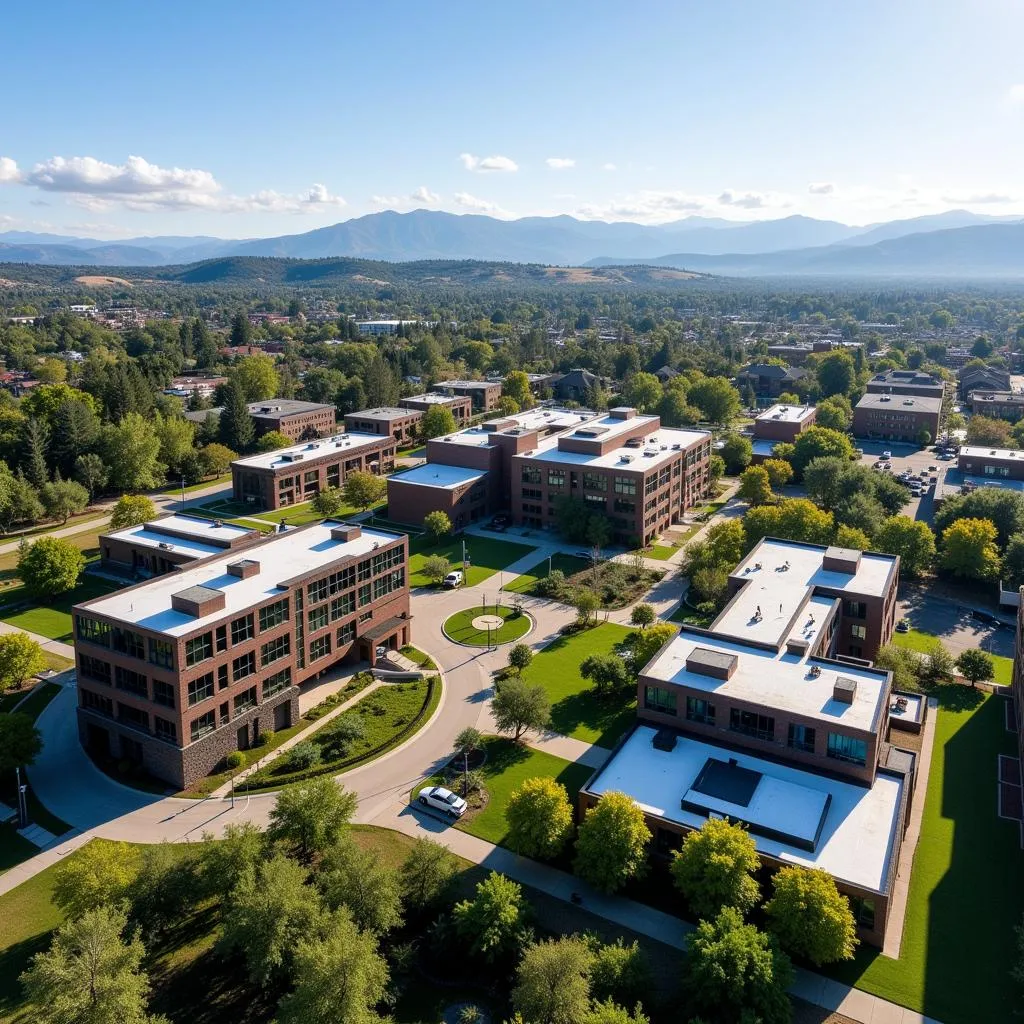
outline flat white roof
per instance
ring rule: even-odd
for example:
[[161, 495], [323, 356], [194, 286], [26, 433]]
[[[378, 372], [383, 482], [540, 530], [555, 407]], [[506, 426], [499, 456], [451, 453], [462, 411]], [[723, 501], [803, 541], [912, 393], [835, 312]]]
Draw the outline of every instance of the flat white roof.
[[[302, 461], [292, 463], [284, 457], [301, 453], [309, 461], [332, 454], [338, 450], [342, 455], [370, 445], [395, 440], [389, 436], [353, 431], [295, 445], [270, 452], [243, 458], [234, 461], [231, 465], [247, 469], [274, 469], [290, 465], [301, 468]], [[408, 414], [408, 410], [401, 410], [403, 415]]]
[[[171, 544], [175, 552], [192, 554], [196, 558], [219, 553], [225, 550], [223, 546], [207, 542], [216, 539], [234, 540], [250, 535], [250, 529], [224, 522], [218, 526], [215, 521], [175, 514], [171, 514], [149, 522], [108, 533], [103, 536], [138, 544], [147, 547], [159, 548], [160, 544]], [[176, 536], [169, 536], [151, 529], [157, 526], [173, 530]]]
[[[345, 556], [359, 557], [372, 551], [374, 547], [395, 541], [398, 535], [364, 528], [360, 537], [352, 541], [332, 540], [331, 531], [339, 525], [338, 519], [326, 521], [275, 535], [264, 543], [239, 551], [225, 552], [219, 557], [154, 579], [138, 587], [113, 593], [91, 604], [92, 611], [171, 636], [181, 636], [226, 616], [237, 615], [263, 601], [285, 593], [278, 588], [284, 581], [310, 573]], [[222, 591], [225, 596], [225, 608], [200, 618], [171, 608], [171, 597], [195, 585]], [[228, 563], [249, 559], [259, 563], [260, 571], [246, 580], [227, 573]]]
[[376, 407], [378, 408], [366, 409], [346, 414], [346, 419], [350, 418], [360, 418], [370, 420], [388, 420], [416, 415], [417, 411], [405, 408], [393, 407]]
[[[578, 410], [540, 408], [500, 418], [489, 423], [499, 422], [507, 425], [504, 430], [516, 429], [527, 430], [544, 429], [550, 431], [559, 431], [591, 421], [594, 417], [594, 413], [588, 410]], [[485, 424], [462, 429], [438, 439], [447, 442], [477, 447], [490, 445], [490, 439], [499, 431], [484, 429]]]
[[[785, 653], [785, 648], [781, 653], [726, 640], [683, 631], [641, 672], [645, 678], [676, 684], [707, 693], [712, 701], [715, 696], [808, 717], [829, 725], [868, 732], [872, 732], [887, 690], [886, 673]], [[698, 649], [708, 650], [736, 658], [736, 667], [730, 679], [721, 679], [687, 669], [687, 658]], [[853, 702], [849, 704], [833, 699], [835, 683], [839, 677], [857, 682]], [[801, 623], [813, 615], [821, 622], [817, 607], [801, 613]], [[816, 676], [811, 673], [812, 665], [821, 670]]]
[[651, 745], [657, 729], [639, 725], [588, 788], [597, 795], [619, 790], [635, 800], [645, 812], [693, 828], [700, 828], [707, 817], [681, 808], [681, 799], [691, 788], [708, 758], [734, 759], [739, 766], [763, 775], [749, 807], [743, 809], [748, 819], [756, 814], [763, 824], [799, 836], [806, 832], [808, 817], [816, 826], [825, 797], [831, 797], [815, 853], [752, 832], [758, 851], [788, 863], [822, 869], [848, 883], [884, 893], [889, 887], [889, 867], [897, 831], [903, 784], [900, 777], [879, 773], [870, 789], [754, 757], [741, 751], [713, 746], [681, 735], [672, 751], [661, 751]]
[[1024, 450], [1012, 449], [995, 449], [983, 446], [961, 446], [959, 450], [959, 457], [976, 458], [1001, 459], [1019, 461], [1024, 461]]
[[869, 392], [862, 396], [855, 408], [860, 409], [872, 409], [889, 410], [893, 412], [910, 411], [933, 413], [941, 412], [942, 399], [938, 397], [926, 397], [918, 395], [910, 395], [894, 393], [875, 393]]
[[388, 478], [388, 482], [404, 483], [448, 489], [474, 482], [486, 476], [486, 471], [453, 466], [437, 463], [427, 463], [404, 472], [392, 475]]
[[764, 457], [769, 457], [773, 454], [775, 446], [779, 443], [777, 440], [752, 439], [752, 453]]
[[798, 423], [805, 419], [814, 412], [814, 406], [775, 404], [756, 417], [758, 421], [764, 421]]
[[[624, 471], [641, 471], [661, 464], [698, 441], [709, 438], [708, 432], [659, 427], [646, 437], [643, 447], [627, 448], [624, 443], [605, 455], [564, 451], [557, 446], [558, 438], [552, 438], [549, 443], [540, 445], [533, 454], [525, 457], [547, 463], [580, 465], [598, 468], [618, 468]], [[572, 433], [559, 436], [572, 437]]]
[[484, 388], [496, 386], [501, 386], [501, 380], [469, 380], [454, 379], [437, 382], [434, 387], [452, 387], [475, 388]]
[[413, 401], [422, 403], [437, 404], [447, 404], [465, 397], [461, 396], [448, 395], [431, 392], [412, 396], [409, 396], [401, 401]]

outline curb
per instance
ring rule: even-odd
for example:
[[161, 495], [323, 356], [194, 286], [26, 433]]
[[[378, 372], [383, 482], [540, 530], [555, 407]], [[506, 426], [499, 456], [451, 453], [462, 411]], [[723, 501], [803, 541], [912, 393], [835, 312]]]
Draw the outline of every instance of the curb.
[[524, 608], [520, 613], [529, 620], [530, 625], [526, 632], [515, 638], [503, 641], [497, 641], [493, 647], [488, 647], [487, 643], [479, 644], [469, 643], [457, 640], [449, 634], [446, 628], [448, 620], [460, 612], [456, 612], [442, 623], [441, 630], [443, 635], [449, 642], [468, 649], [486, 651], [510, 644], [524, 641], [536, 628], [536, 620], [532, 614]]

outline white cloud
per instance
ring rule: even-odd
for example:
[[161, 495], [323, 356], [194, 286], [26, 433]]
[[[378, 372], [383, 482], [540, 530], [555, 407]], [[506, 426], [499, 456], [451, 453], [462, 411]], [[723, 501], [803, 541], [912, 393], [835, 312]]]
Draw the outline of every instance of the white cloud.
[[505, 156], [497, 155], [485, 157], [479, 157], [470, 153], [462, 153], [459, 158], [467, 170], [483, 173], [492, 172], [514, 172], [518, 170], [518, 165], [511, 159]]
[[421, 186], [413, 191], [410, 198], [415, 202], [430, 205], [437, 205], [440, 201], [440, 196], [430, 190], [425, 186]]
[[832, 195], [835, 191], [835, 185], [830, 182], [813, 182], [808, 185], [808, 193], [816, 195]]
[[7, 183], [19, 181], [21, 177], [17, 164], [14, 160], [8, 157], [0, 157], [0, 183]]
[[987, 193], [976, 193], [944, 194], [940, 197], [943, 202], [959, 205], [977, 205], [1006, 204], [1018, 202], [1017, 198], [1004, 193], [989, 192]]
[[136, 156], [130, 156], [124, 165], [114, 165], [89, 157], [66, 158], [57, 156], [36, 165], [25, 177], [26, 183], [48, 191], [119, 196], [164, 194], [170, 192], [213, 194], [221, 188], [210, 172], [196, 169], [162, 168]]
[[717, 200], [720, 205], [732, 206], [744, 209], [761, 209], [770, 203], [764, 194], [751, 192], [739, 193], [729, 190], [725, 190], [719, 195]]
[[1006, 91], [1004, 95], [1004, 101], [1007, 105], [1015, 107], [1024, 106], [1024, 83], [1017, 83], [1010, 86]]
[[609, 172], [618, 170], [616, 164], [608, 162], [602, 165], [602, 169]]
[[395, 208], [404, 204], [403, 197], [395, 195], [390, 196], [384, 195], [375, 195], [371, 196], [371, 200], [375, 205], [386, 208]]
[[562, 170], [574, 168], [576, 163], [574, 158], [552, 157], [548, 157], [545, 162], [550, 169], [557, 170]]
[[492, 212], [499, 209], [497, 204], [474, 196], [465, 192], [456, 192], [454, 195], [455, 202], [460, 206], [480, 212]]

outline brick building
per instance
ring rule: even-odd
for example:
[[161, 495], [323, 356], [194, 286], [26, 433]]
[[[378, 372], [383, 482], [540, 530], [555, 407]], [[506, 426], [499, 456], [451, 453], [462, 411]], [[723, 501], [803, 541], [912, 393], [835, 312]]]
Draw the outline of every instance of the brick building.
[[922, 431], [926, 431], [933, 442], [938, 437], [942, 411], [942, 397], [923, 397], [884, 393], [867, 393], [859, 400], [853, 411], [852, 431], [856, 437], [883, 440], [917, 443]]
[[273, 399], [268, 401], [248, 403], [248, 408], [256, 426], [257, 435], [276, 431], [293, 440], [305, 440], [324, 436], [335, 432], [336, 412], [334, 405], [299, 401], [288, 399]]
[[736, 386], [742, 396], [748, 387], [752, 389], [759, 405], [772, 404], [782, 393], [793, 391], [808, 372], [800, 368], [770, 364], [750, 364], [738, 373], [735, 380]]
[[473, 414], [488, 413], [497, 409], [502, 391], [502, 381], [456, 380], [447, 380], [436, 383], [433, 390], [443, 394], [466, 397], [471, 399]]
[[1001, 419], [1015, 423], [1024, 417], [1024, 392], [1005, 391], [995, 391], [972, 389], [967, 396], [966, 403], [972, 414]]
[[213, 770], [230, 752], [256, 745], [260, 732], [287, 728], [298, 720], [298, 687], [342, 661], [375, 661], [378, 646], [397, 647], [409, 641], [409, 607], [406, 536], [329, 520], [274, 535], [240, 553], [228, 552], [201, 559], [182, 569], [73, 607], [80, 740], [98, 756], [129, 760], [179, 789], [187, 787]]
[[262, 532], [215, 520], [179, 513], [162, 517], [149, 522], [99, 535], [101, 568], [111, 572], [130, 573], [146, 577], [164, 574], [190, 562], [226, 551], [238, 551], [262, 539]]
[[793, 443], [800, 433], [814, 425], [816, 421], [816, 408], [811, 406], [775, 404], [756, 417], [754, 423], [752, 445], [752, 462], [758, 464], [771, 456], [777, 442]]
[[422, 418], [422, 412], [406, 408], [382, 407], [345, 414], [345, 428], [347, 432], [360, 432], [392, 437], [400, 445], [408, 445], [416, 439], [419, 423]]
[[891, 674], [843, 652], [873, 653], [892, 634], [899, 558], [765, 538], [732, 573], [730, 601], [708, 629], [686, 626], [655, 655], [638, 677], [638, 724], [579, 793], [584, 811], [611, 790], [624, 792], [643, 806], [658, 854], [678, 849], [684, 835], [710, 818], [725, 816], [746, 826], [768, 868], [797, 864], [827, 870], [851, 902], [861, 940], [881, 947], [914, 785], [917, 754], [897, 747], [896, 730], [908, 715], [923, 723], [926, 702], [919, 695], [907, 694], [900, 705], [893, 696]]
[[996, 367], [985, 366], [981, 367], [976, 366], [969, 368], [961, 368], [958, 374], [958, 390], [962, 398], [967, 398], [973, 390], [997, 391], [1011, 391], [1011, 376], [1008, 370]]
[[912, 370], [891, 370], [876, 374], [867, 381], [866, 390], [868, 394], [880, 394], [912, 396], [943, 399], [945, 387], [944, 382], [928, 374]]
[[591, 510], [609, 518], [615, 541], [647, 544], [669, 526], [681, 521], [685, 512], [708, 494], [711, 435], [706, 432], [662, 428], [658, 416], [638, 415], [635, 409], [622, 407], [563, 432], [545, 442], [524, 437], [511, 458], [510, 506], [514, 523], [541, 528], [554, 527], [559, 497], [579, 498]]
[[994, 449], [983, 446], [974, 446], [966, 445], [959, 448], [957, 467], [960, 472], [967, 476], [989, 477], [996, 479], [1024, 480], [1024, 450], [1010, 449]]
[[418, 411], [424, 413], [433, 407], [438, 405], [448, 408], [452, 413], [457, 426], [464, 426], [472, 416], [472, 399], [464, 395], [450, 395], [431, 392], [400, 399], [398, 404], [401, 408]]
[[243, 501], [261, 510], [271, 510], [312, 499], [324, 487], [340, 487], [350, 472], [362, 471], [384, 474], [393, 470], [397, 444], [393, 436], [352, 432], [236, 460], [231, 464], [233, 497], [237, 501]]

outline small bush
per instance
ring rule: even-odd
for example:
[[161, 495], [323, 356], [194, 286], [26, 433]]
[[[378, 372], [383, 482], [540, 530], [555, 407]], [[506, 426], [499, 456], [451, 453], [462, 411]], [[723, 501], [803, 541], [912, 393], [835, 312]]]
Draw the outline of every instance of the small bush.
[[309, 739], [298, 744], [289, 750], [286, 756], [286, 762], [289, 770], [300, 771], [306, 770], [316, 767], [320, 762], [322, 757], [320, 747]]
[[257, 741], [259, 746], [266, 746], [270, 744], [274, 737], [274, 730], [263, 730], [258, 735]]
[[245, 758], [241, 751], [231, 751], [226, 757], [225, 762], [226, 768], [233, 771], [242, 767], [245, 763]]

